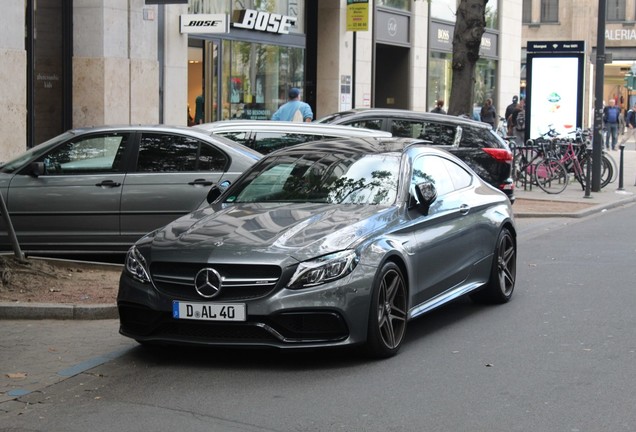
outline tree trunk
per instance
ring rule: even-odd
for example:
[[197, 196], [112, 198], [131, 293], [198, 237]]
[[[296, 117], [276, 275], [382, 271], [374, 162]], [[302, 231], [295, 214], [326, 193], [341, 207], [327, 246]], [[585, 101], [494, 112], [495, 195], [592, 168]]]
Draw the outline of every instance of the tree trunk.
[[448, 114], [455, 115], [465, 114], [472, 117], [473, 95], [475, 83], [475, 70], [478, 59], [482, 36], [485, 30], [485, 11], [488, 0], [461, 0], [458, 7], [453, 39], [453, 48], [452, 67], [453, 71]]

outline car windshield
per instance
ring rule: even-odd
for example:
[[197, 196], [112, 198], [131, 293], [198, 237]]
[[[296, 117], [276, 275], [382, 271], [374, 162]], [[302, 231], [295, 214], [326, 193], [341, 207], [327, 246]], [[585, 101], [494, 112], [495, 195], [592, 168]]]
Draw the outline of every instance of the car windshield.
[[63, 141], [68, 139], [74, 135], [74, 133], [68, 131], [32, 148], [11, 160], [0, 165], [0, 172], [12, 173], [19, 169], [31, 160], [35, 160], [48, 151], [52, 147]]
[[230, 191], [224, 202], [234, 203], [249, 202], [312, 202], [342, 204], [372, 204], [389, 205], [395, 202], [398, 186], [400, 159], [398, 154], [379, 154], [310, 152], [302, 154], [287, 154], [268, 158], [266, 162], [257, 167]]

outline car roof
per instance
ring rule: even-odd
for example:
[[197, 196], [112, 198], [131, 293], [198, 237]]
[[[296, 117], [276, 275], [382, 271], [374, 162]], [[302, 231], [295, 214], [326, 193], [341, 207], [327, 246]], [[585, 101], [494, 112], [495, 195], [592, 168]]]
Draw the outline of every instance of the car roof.
[[193, 127], [212, 133], [238, 131], [260, 131], [264, 132], [269, 131], [275, 132], [280, 131], [310, 134], [328, 134], [334, 136], [350, 137], [357, 136], [392, 137], [391, 132], [361, 128], [357, 128], [350, 126], [310, 122], [294, 122], [263, 120], [225, 120], [201, 124]]
[[471, 118], [467, 118], [445, 114], [408, 110], [404, 109], [384, 108], [358, 108], [339, 112], [328, 115], [316, 120], [317, 122], [332, 121], [339, 121], [342, 119], [358, 118], [377, 117], [381, 116], [395, 118], [413, 118], [424, 119], [447, 123], [462, 124], [486, 128], [492, 128], [489, 124], [474, 120]]
[[447, 155], [452, 158], [457, 159], [450, 153], [437, 147], [432, 146], [430, 141], [415, 138], [395, 137], [353, 137], [351, 138], [336, 138], [328, 140], [308, 142], [295, 145], [272, 152], [270, 155], [275, 155], [321, 151], [332, 152], [337, 151], [341, 151], [353, 153], [367, 153], [372, 154], [397, 152], [398, 153], [404, 153], [409, 149], [415, 147], [425, 148], [428, 152]]

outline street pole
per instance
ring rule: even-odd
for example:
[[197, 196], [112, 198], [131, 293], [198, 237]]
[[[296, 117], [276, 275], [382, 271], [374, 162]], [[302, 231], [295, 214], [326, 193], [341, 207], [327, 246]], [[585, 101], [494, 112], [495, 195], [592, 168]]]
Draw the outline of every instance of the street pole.
[[603, 120], [603, 98], [604, 76], [605, 54], [605, 29], [606, 7], [606, 0], [599, 0], [598, 12], [597, 33], [596, 60], [595, 89], [594, 116], [594, 129], [593, 150], [592, 157], [593, 161], [592, 168], [592, 191], [596, 192], [600, 192], [601, 186], [601, 171], [603, 140], [602, 132]]

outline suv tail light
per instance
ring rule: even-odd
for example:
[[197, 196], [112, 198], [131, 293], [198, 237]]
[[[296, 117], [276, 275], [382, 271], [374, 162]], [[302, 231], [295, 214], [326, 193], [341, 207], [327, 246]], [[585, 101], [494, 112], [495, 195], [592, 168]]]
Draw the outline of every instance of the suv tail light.
[[484, 151], [496, 160], [502, 162], [507, 162], [512, 161], [513, 157], [512, 152], [506, 149], [496, 148], [483, 148]]

